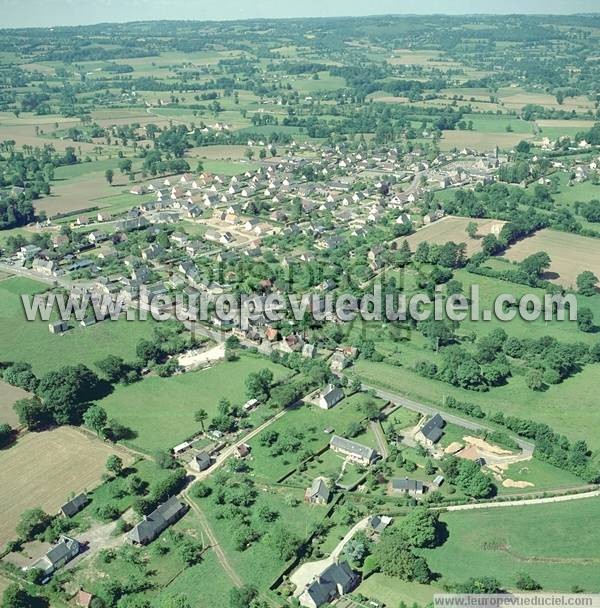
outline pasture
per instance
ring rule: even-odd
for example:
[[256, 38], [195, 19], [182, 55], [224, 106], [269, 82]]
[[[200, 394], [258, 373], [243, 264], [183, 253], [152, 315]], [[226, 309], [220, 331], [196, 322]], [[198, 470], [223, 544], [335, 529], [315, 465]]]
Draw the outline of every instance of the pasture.
[[[400, 246], [402, 241], [406, 239], [413, 253], [421, 242], [427, 242], [433, 244], [444, 244], [451, 241], [458, 243], [465, 243], [467, 247], [467, 255], [470, 256], [477, 252], [481, 247], [481, 238], [487, 234], [491, 233], [495, 227], [502, 227], [505, 222], [498, 220], [464, 218], [451, 216], [447, 216], [438, 221], [426, 226], [412, 234], [406, 237], [401, 237], [395, 241]], [[470, 222], [478, 223], [478, 231], [477, 238], [473, 239], [466, 234], [466, 228]]]
[[71, 495], [93, 489], [101, 480], [107, 458], [112, 454], [118, 453], [124, 460], [125, 464], [130, 464], [132, 460], [122, 456], [122, 452], [117, 452], [107, 444], [86, 435], [71, 427], [61, 427], [57, 429], [40, 433], [26, 433], [12, 448], [0, 452], [0, 487], [6, 488], [10, 487], [10, 492], [3, 492], [0, 498], [0, 509], [3, 515], [0, 524], [0, 541], [2, 545], [13, 537], [16, 525], [22, 512], [33, 507], [40, 507], [50, 514], [56, 513], [60, 507]]
[[519, 262], [530, 255], [543, 251], [551, 257], [551, 265], [549, 270], [546, 274], [546, 278], [564, 287], [572, 289], [576, 288], [576, 278], [582, 271], [589, 270], [600, 274], [600, 240], [548, 229], [544, 229], [527, 238], [520, 241], [509, 248], [503, 256], [509, 260]]
[[[235, 537], [232, 533], [232, 522], [225, 518], [219, 518], [219, 509], [214, 504], [210, 496], [206, 499], [195, 499], [198, 505], [204, 512], [231, 564], [245, 583], [253, 584], [260, 588], [265, 588], [274, 581], [286, 564], [279, 556], [275, 547], [269, 542], [268, 533], [246, 550], [241, 552], [235, 549]], [[277, 514], [274, 522], [268, 528], [281, 525], [289, 532], [300, 538], [306, 538], [314, 525], [322, 521], [327, 509], [308, 505], [303, 502], [304, 490], [285, 487], [258, 486], [259, 492], [252, 509], [253, 514], [259, 513], [262, 507], [267, 507]]]
[[219, 399], [226, 398], [233, 404], [241, 405], [246, 401], [245, 380], [248, 374], [267, 368], [273, 372], [276, 380], [288, 375], [288, 370], [267, 360], [245, 356], [236, 361], [220, 363], [206, 370], [192, 372], [167, 378], [149, 377], [129, 386], [117, 386], [112, 394], [101, 401], [110, 418], [114, 418], [137, 434], [130, 442], [133, 447], [149, 453], [162, 449], [170, 449], [201, 430], [201, 425], [194, 421], [194, 413], [200, 409], [206, 409], [210, 419], [216, 415]]
[[507, 590], [514, 589], [517, 573], [525, 572], [542, 585], [544, 591], [558, 591], [569, 592], [575, 584], [591, 593], [600, 591], [599, 564], [597, 549], [600, 536], [595, 527], [589, 524], [600, 516], [600, 499], [592, 498], [563, 503], [495, 508], [442, 514], [440, 519], [447, 525], [448, 539], [441, 547], [422, 551], [432, 570], [442, 574], [441, 583], [462, 582], [471, 577], [495, 576]]
[[0, 281], [0, 341], [3, 347], [3, 358], [7, 361], [22, 361], [31, 363], [34, 373], [39, 375], [66, 365], [82, 363], [92, 367], [94, 363], [110, 354], [115, 354], [129, 360], [135, 358], [135, 348], [139, 339], [151, 337], [153, 322], [107, 321], [85, 328], [71, 321], [72, 329], [61, 335], [51, 334], [48, 329], [48, 323], [41, 320], [27, 321], [21, 300], [21, 294], [33, 294], [45, 291], [49, 286], [29, 279], [17, 277]]

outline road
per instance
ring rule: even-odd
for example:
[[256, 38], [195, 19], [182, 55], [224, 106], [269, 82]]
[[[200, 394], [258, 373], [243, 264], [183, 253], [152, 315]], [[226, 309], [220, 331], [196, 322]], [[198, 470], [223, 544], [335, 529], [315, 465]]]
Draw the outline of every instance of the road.
[[575, 494], [569, 494], [551, 497], [498, 502], [479, 503], [456, 505], [444, 507], [446, 511], [462, 511], [487, 508], [493, 508], [516, 507], [564, 502], [596, 497], [600, 496], [600, 489], [588, 492]]
[[[452, 413], [427, 405], [411, 400], [401, 395], [366, 384], [361, 386], [365, 390], [370, 390], [374, 392], [376, 396], [380, 398], [402, 406], [408, 409], [424, 415], [431, 416], [438, 414], [442, 415], [445, 421], [474, 431], [493, 431], [494, 429], [487, 425], [467, 419]], [[534, 444], [517, 436], [510, 436], [516, 441], [523, 453], [523, 460], [532, 456], [535, 448]]]

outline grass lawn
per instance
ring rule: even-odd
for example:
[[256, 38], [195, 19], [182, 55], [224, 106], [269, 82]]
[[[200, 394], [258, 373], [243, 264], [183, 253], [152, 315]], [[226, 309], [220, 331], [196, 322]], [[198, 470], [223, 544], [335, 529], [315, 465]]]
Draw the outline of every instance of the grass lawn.
[[92, 368], [94, 363], [110, 354], [115, 354], [129, 360], [135, 358], [135, 348], [138, 341], [151, 335], [153, 323], [147, 322], [108, 321], [85, 328], [71, 323], [73, 328], [63, 335], [52, 335], [48, 329], [48, 323], [40, 320], [30, 322], [26, 320], [21, 300], [20, 294], [32, 294], [45, 291], [49, 286], [29, 279], [19, 277], [0, 281], [0, 339], [3, 361], [24, 361], [32, 364], [35, 373], [39, 375], [66, 365], [83, 363]]
[[137, 497], [129, 492], [128, 480], [131, 475], [137, 475], [146, 482], [148, 491], [151, 492], [153, 487], [167, 477], [172, 472], [158, 466], [153, 460], [141, 459], [126, 469], [128, 473], [126, 478], [123, 474], [119, 477], [111, 477], [87, 494], [91, 502], [79, 513], [78, 513], [73, 520], [84, 527], [92, 521], [98, 520], [95, 514], [97, 508], [110, 504], [116, 507], [121, 514], [132, 506]]
[[133, 447], [150, 453], [160, 449], [169, 449], [201, 430], [201, 425], [194, 421], [194, 413], [203, 407], [212, 418], [217, 412], [217, 406], [220, 398], [227, 398], [234, 404], [242, 404], [245, 400], [245, 380], [248, 374], [266, 368], [272, 369], [276, 379], [285, 377], [288, 370], [265, 359], [250, 357], [242, 357], [238, 361], [221, 363], [207, 370], [192, 372], [167, 378], [149, 377], [133, 385], [116, 387], [115, 391], [101, 402], [108, 414], [135, 432], [137, 436], [129, 442]]
[[441, 519], [448, 527], [448, 539], [441, 547], [422, 551], [431, 569], [442, 574], [442, 582], [462, 582], [471, 577], [494, 576], [508, 589], [514, 588], [516, 573], [526, 572], [542, 585], [545, 591], [568, 591], [577, 584], [588, 592], [600, 592], [598, 544], [600, 537], [596, 527], [590, 524], [600, 516], [600, 499], [585, 499], [571, 502], [530, 506], [497, 508], [442, 514]]
[[391, 608], [396, 608], [402, 601], [408, 606], [412, 606], [414, 602], [420, 605], [426, 605], [432, 602], [434, 593], [442, 593], [443, 591], [440, 587], [433, 585], [425, 585], [417, 583], [410, 583], [381, 574], [374, 574], [361, 583], [356, 592], [364, 595], [373, 600], [382, 602]]
[[[201, 563], [185, 569], [158, 595], [158, 600], [161, 601], [168, 597], [181, 594], [187, 597], [191, 604], [198, 608], [210, 608], [229, 605], [229, 593], [232, 587], [231, 581], [220, 565], [213, 551], [206, 551]], [[199, 580], [203, 581], [202, 585], [197, 584]], [[186, 520], [191, 516], [187, 515]]]
[[135, 547], [124, 543], [113, 550], [113, 558], [109, 560], [102, 559], [102, 554], [95, 556], [92, 562], [85, 563], [85, 567], [78, 569], [76, 576], [77, 584], [94, 594], [102, 597], [106, 579], [124, 584], [138, 583], [144, 579], [149, 579], [150, 589], [135, 595], [140, 598], [155, 599], [158, 590], [165, 588], [174, 580], [188, 569], [171, 537], [171, 530], [179, 531], [200, 542], [201, 538], [200, 527], [193, 513], [188, 512], [185, 516], [147, 547]]

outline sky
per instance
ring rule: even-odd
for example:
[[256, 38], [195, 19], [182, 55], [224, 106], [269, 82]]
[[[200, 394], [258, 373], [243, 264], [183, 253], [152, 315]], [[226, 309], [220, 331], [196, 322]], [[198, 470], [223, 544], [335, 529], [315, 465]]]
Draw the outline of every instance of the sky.
[[367, 2], [363, 0], [12, 0], [0, 0], [0, 27], [17, 27], [92, 24], [102, 22], [119, 22], [168, 19], [213, 20], [263, 18], [315, 17], [387, 14], [422, 14], [433, 13], [456, 14], [491, 13], [547, 13], [563, 14], [600, 11], [599, 0], [504, 0], [500, 2], [488, 0], [371, 0]]

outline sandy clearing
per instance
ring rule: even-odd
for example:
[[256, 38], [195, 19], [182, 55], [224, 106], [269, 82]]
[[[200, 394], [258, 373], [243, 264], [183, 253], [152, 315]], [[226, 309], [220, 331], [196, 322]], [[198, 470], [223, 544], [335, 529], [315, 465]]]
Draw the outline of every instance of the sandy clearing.
[[502, 486], [508, 488], [521, 488], [521, 489], [535, 486], [535, 484], [525, 481], [516, 481], [507, 478], [502, 482]]
[[498, 455], [510, 455], [514, 453], [512, 451], [501, 448], [500, 447], [489, 443], [482, 439], [471, 436], [465, 436], [464, 439], [468, 444], [472, 445], [485, 452]]

